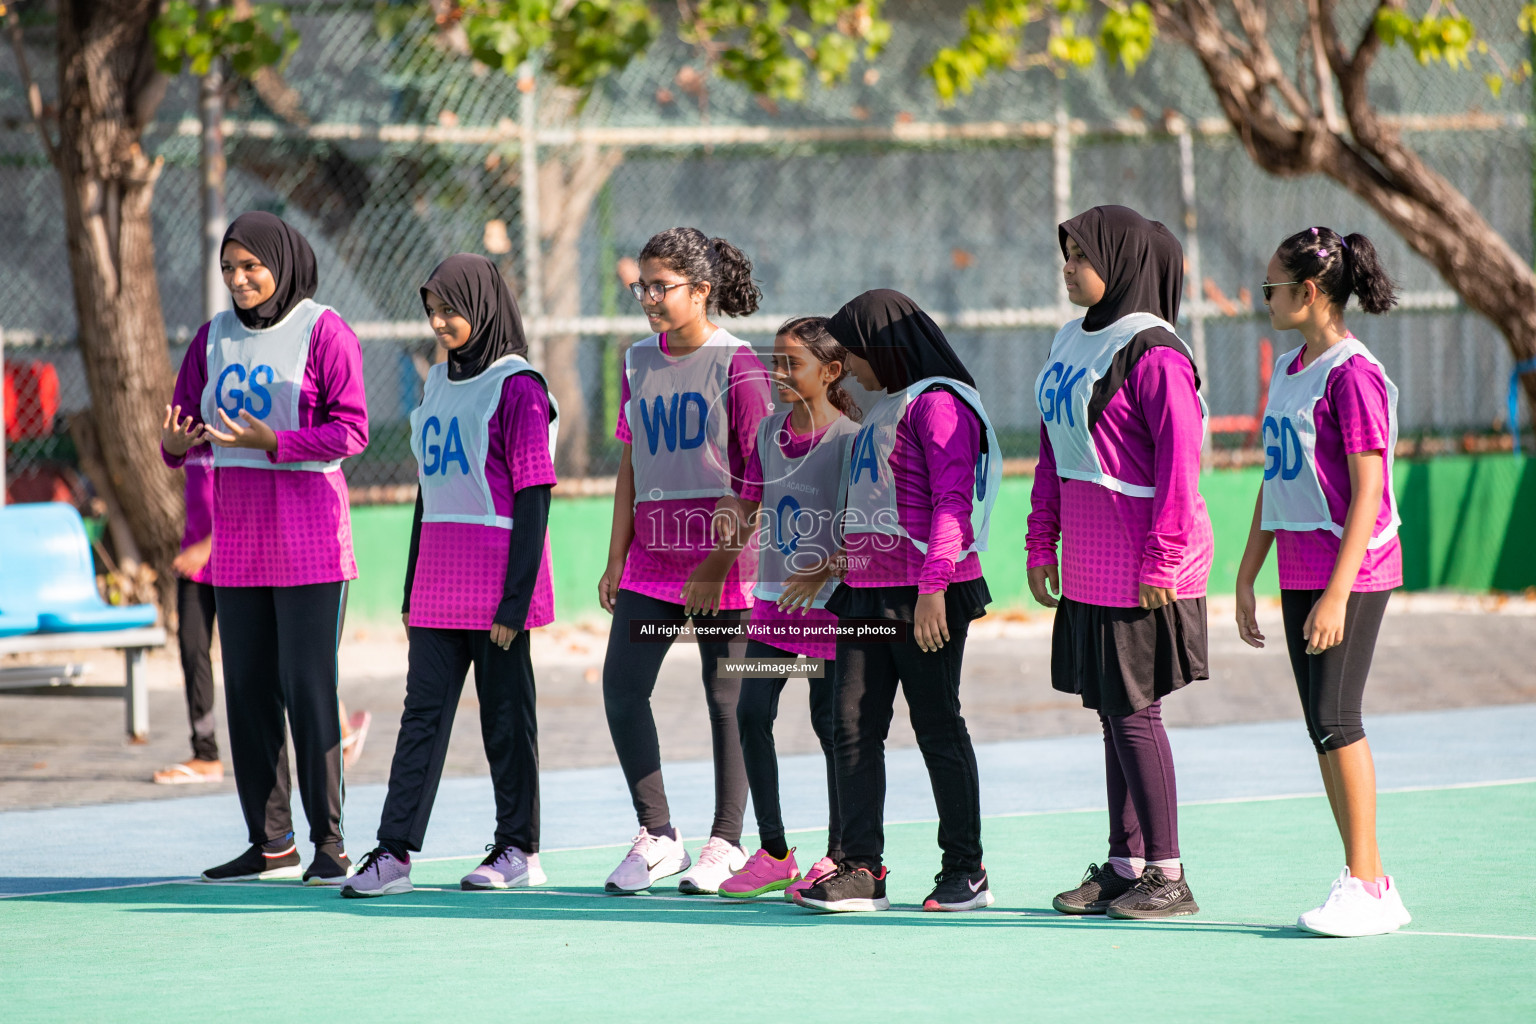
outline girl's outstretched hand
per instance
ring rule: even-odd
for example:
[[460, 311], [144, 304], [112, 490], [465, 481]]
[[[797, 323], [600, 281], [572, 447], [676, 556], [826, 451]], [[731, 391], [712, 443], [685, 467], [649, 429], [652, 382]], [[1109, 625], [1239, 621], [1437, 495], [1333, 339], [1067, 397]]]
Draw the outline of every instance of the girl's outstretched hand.
[[1263, 648], [1265, 639], [1257, 624], [1255, 594], [1252, 586], [1239, 584], [1236, 593], [1236, 619], [1239, 635], [1243, 642], [1254, 648]]
[[1057, 608], [1061, 591], [1058, 565], [1038, 566], [1027, 571], [1027, 579], [1030, 591], [1037, 603], [1049, 608]]
[[235, 422], [221, 407], [218, 412], [226, 430], [222, 432], [211, 427], [206, 428], [208, 435], [221, 447], [240, 448], [272, 452], [277, 451], [277, 437], [275, 432], [248, 410], [240, 410], [241, 422]]
[[162, 446], [167, 453], [174, 457], [181, 457], [197, 444], [207, 443], [206, 429], [203, 424], [195, 424], [193, 416], [189, 415], [183, 420], [181, 414], [181, 406], [177, 405], [173, 407], [168, 404], [162, 426]]

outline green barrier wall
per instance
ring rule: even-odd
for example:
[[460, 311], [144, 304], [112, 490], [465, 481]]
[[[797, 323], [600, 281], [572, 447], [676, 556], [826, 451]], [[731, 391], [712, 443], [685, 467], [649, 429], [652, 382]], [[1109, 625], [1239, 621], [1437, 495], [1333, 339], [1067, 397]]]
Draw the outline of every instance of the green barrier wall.
[[[1408, 589], [1521, 590], [1536, 585], [1536, 460], [1499, 454], [1396, 463], [1396, 486], [1403, 523], [1405, 585]], [[551, 527], [557, 613], [563, 621], [603, 615], [596, 601], [596, 583], [604, 568], [611, 517], [611, 497], [559, 499], [552, 510]], [[394, 619], [399, 615], [412, 507], [374, 506], [353, 509], [353, 531], [360, 577], [351, 592], [349, 614], [357, 619]], [[1250, 523], [1261, 472], [1256, 468], [1203, 473], [1201, 488], [1213, 522], [1216, 548], [1209, 593], [1230, 594]], [[982, 558], [996, 609], [1029, 603], [1023, 541], [1029, 509], [1030, 478], [1006, 478], [993, 514], [991, 548]], [[1261, 594], [1279, 592], [1272, 556], [1257, 586]]]

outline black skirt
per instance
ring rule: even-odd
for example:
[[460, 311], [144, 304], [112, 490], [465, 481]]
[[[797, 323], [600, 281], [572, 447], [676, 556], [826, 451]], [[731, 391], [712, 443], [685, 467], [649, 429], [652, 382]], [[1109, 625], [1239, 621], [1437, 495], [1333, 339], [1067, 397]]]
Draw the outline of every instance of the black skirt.
[[1208, 678], [1206, 599], [1201, 597], [1181, 599], [1154, 610], [1093, 605], [1062, 598], [1055, 616], [1051, 661], [1052, 685], [1056, 690], [1081, 695], [1084, 706], [1114, 717], [1132, 714], [1191, 682]]
[[[910, 623], [914, 621], [919, 589], [916, 585], [857, 587], [840, 584], [828, 599], [826, 609], [842, 619], [891, 619]], [[945, 589], [946, 618], [952, 628], [981, 617], [992, 598], [984, 577], [979, 577], [973, 580], [953, 582]]]

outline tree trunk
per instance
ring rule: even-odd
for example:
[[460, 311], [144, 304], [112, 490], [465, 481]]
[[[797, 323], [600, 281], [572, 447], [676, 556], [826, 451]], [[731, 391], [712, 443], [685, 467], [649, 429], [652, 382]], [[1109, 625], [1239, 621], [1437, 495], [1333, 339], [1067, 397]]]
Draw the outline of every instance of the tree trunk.
[[68, 247], [78, 323], [78, 336], [103, 458], [139, 551], [158, 574], [159, 604], [168, 611], [174, 607], [174, 582], [169, 565], [178, 550], [184, 514], [181, 474], [167, 471], [159, 456], [159, 427], [173, 383], [154, 261], [150, 202], [162, 161], [149, 159], [139, 144], [143, 128], [163, 94], [164, 82], [155, 70], [148, 42], [148, 27], [160, 8], [157, 0], [64, 0], [58, 5], [59, 135], [55, 156], [62, 183]]
[[[552, 157], [541, 164], [539, 185], [541, 234], [547, 243], [543, 277], [544, 307], [547, 316], [573, 319], [581, 314], [580, 238], [594, 199], [622, 159], [622, 151], [588, 146]], [[557, 470], [561, 476], [586, 477], [590, 469], [590, 427], [586, 400], [579, 369], [579, 336], [566, 334], [545, 339], [545, 371], [551, 392], [560, 406], [561, 427], [557, 456]]]
[[[1369, 100], [1366, 76], [1381, 45], [1371, 14], [1353, 51], [1347, 50], [1340, 39], [1333, 0], [1308, 0], [1308, 31], [1313, 37], [1315, 96], [1308, 96], [1300, 83], [1288, 80], [1272, 48], [1264, 0], [1231, 0], [1231, 22], [1222, 16], [1225, 5], [1209, 0], [1162, 0], [1153, 6], [1160, 27], [1189, 47], [1198, 58], [1230, 124], [1259, 168], [1283, 177], [1323, 173], [1369, 204], [1414, 250], [1429, 260], [1468, 306], [1488, 318], [1503, 335], [1516, 362], [1536, 357], [1536, 274], [1457, 188], [1427, 165], [1381, 117]], [[1536, 372], [1521, 378], [1528, 403], [1536, 414]], [[1332, 91], [1335, 82], [1349, 133], [1338, 122]]]

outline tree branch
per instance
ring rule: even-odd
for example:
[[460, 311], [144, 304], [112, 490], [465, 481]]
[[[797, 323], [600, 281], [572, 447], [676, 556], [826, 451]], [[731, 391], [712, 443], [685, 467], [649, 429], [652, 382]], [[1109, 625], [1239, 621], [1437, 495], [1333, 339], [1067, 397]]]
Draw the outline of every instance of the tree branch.
[[55, 168], [61, 168], [58, 144], [48, 135], [44, 108], [40, 89], [31, 75], [25, 52], [23, 34], [19, 18], [12, 10], [5, 13], [8, 31], [18, 68], [28, 100], [29, 111], [48, 159]]

